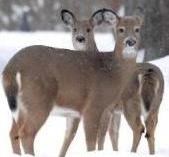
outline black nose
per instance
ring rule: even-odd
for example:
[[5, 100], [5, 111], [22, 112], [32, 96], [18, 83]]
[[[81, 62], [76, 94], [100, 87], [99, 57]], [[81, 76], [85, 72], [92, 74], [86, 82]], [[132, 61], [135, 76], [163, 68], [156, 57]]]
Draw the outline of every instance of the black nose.
[[128, 39], [126, 42], [127, 45], [130, 46], [134, 46], [136, 43], [136, 41], [132, 39]]
[[77, 35], [76, 40], [80, 42], [85, 42], [85, 38], [82, 36], [78, 36]]

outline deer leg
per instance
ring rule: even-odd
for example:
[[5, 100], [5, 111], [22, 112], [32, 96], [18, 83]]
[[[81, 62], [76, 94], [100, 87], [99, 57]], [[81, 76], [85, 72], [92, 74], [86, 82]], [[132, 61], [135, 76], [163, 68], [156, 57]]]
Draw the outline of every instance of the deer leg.
[[34, 155], [34, 143], [35, 137], [37, 133], [46, 120], [49, 115], [49, 113], [46, 108], [46, 110], [41, 110], [41, 112], [36, 112], [38, 111], [34, 110], [31, 112], [27, 111], [27, 113], [20, 114], [19, 117], [18, 121], [19, 127], [19, 136], [21, 139], [21, 141], [23, 148], [25, 154], [30, 154]]
[[107, 111], [105, 111], [102, 116], [101, 119], [98, 132], [98, 150], [103, 150], [104, 146], [104, 144], [105, 138], [109, 123], [111, 116], [111, 115], [110, 111], [105, 112]]
[[20, 144], [18, 131], [18, 127], [15, 121], [14, 120], [13, 118], [12, 126], [10, 132], [10, 136], [13, 152], [16, 154], [21, 154]]
[[63, 145], [62, 146], [59, 157], [63, 157], [65, 156], [68, 149], [71, 143], [74, 138], [74, 137], [76, 134], [79, 124], [80, 120], [79, 118], [69, 117], [65, 120], [67, 120], [66, 123], [67, 127], [66, 125], [67, 129], [66, 127], [66, 132]]
[[86, 139], [87, 151], [92, 151], [96, 150], [97, 135], [100, 122], [101, 115], [102, 111], [102, 109], [98, 111], [98, 109], [96, 112], [96, 109], [94, 105], [92, 106], [94, 107], [89, 107], [89, 108], [85, 110], [84, 117], [83, 116], [84, 120], [84, 127], [85, 135]]
[[111, 141], [113, 148], [114, 151], [118, 151], [118, 144], [119, 134], [119, 130], [121, 119], [121, 114], [115, 113], [113, 113], [112, 118], [110, 122], [109, 133]]
[[134, 152], [136, 152], [141, 138], [141, 136], [144, 131], [144, 126], [142, 124], [140, 117], [137, 117], [135, 120], [134, 124], [131, 124], [131, 125], [133, 132], [133, 142], [131, 151]]
[[133, 139], [131, 151], [134, 152], [136, 152], [141, 138], [141, 136], [144, 131], [144, 127], [141, 121], [140, 116], [140, 115], [135, 112], [131, 113], [129, 109], [128, 111], [126, 107], [124, 110], [124, 114], [127, 121], [129, 125], [133, 132]]
[[157, 124], [158, 118], [157, 113], [153, 113], [153, 114], [150, 113], [146, 121], [145, 120], [146, 127], [146, 131], [147, 131], [145, 136], [147, 139], [149, 148], [149, 152], [150, 154], [154, 154], [155, 152], [155, 145], [154, 147], [155, 143], [155, 139], [154, 135], [156, 126]]

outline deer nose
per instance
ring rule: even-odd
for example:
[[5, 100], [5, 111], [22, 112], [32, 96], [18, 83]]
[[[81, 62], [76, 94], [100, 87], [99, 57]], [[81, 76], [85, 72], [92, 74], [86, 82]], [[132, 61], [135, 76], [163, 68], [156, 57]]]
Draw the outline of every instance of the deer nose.
[[81, 42], [85, 42], [85, 38], [82, 36], [77, 36], [76, 39], [78, 41], [81, 43]]
[[126, 42], [127, 45], [130, 46], [134, 46], [136, 44], [136, 40], [132, 39], [128, 39]]

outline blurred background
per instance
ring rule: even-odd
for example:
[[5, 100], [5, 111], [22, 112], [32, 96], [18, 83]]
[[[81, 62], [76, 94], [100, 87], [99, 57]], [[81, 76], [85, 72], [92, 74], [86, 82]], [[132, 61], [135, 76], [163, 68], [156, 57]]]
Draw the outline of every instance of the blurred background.
[[169, 0], [11, 0], [0, 0], [0, 31], [37, 31], [41, 30], [46, 31], [68, 31], [61, 22], [60, 17], [60, 13], [61, 9], [68, 9], [72, 11], [76, 16], [79, 19], [89, 18], [92, 14], [96, 10], [104, 7], [113, 9], [117, 12], [123, 8], [124, 15], [133, 15], [137, 7], [138, 8], [143, 8], [142, 12], [144, 15], [145, 23], [142, 35], [143, 37], [142, 47], [145, 48], [145, 60], [147, 61], [162, 57], [168, 55], [169, 51], [169, 8]]

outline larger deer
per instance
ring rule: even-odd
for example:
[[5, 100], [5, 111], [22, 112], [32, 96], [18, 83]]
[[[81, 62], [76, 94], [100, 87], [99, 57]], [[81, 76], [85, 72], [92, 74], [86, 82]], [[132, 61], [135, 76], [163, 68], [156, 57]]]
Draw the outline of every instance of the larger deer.
[[[21, 140], [25, 153], [34, 154], [33, 144], [36, 134], [47, 118], [52, 110], [57, 107], [58, 108], [63, 109], [65, 116], [79, 118], [83, 116], [84, 118], [84, 126], [88, 151], [94, 150], [96, 146], [97, 135], [100, 118], [104, 110], [108, 108], [114, 109], [114, 105], [119, 101], [121, 94], [133, 73], [135, 71], [137, 50], [140, 39], [140, 36], [136, 29], [140, 29], [141, 25], [140, 19], [136, 17], [135, 18], [127, 17], [123, 19], [117, 18], [113, 12], [109, 10], [105, 10], [100, 13], [103, 14], [109, 13], [115, 18], [111, 18], [110, 23], [116, 21], [117, 25], [123, 25], [126, 20], [130, 23], [136, 24], [131, 28], [126, 28], [133, 31], [133, 37], [128, 34], [124, 36], [118, 36], [116, 47], [114, 53], [96, 53], [96, 55], [92, 55], [79, 51], [75, 53], [71, 50], [61, 49], [38, 45], [25, 48], [19, 51], [8, 63], [3, 72], [3, 83], [8, 102], [12, 112], [15, 116], [15, 120], [11, 132], [11, 137], [13, 148], [18, 148], [13, 151], [20, 152], [18, 145], [18, 139], [22, 139]], [[123, 51], [126, 47], [130, 51]]]
[[[133, 78], [125, 90], [122, 98], [124, 106], [124, 110], [123, 111], [126, 119], [133, 131], [133, 145], [131, 151], [136, 152], [141, 136], [142, 131], [143, 132], [144, 128], [142, 124], [140, 119], [141, 115], [146, 116], [144, 118], [147, 132], [146, 136], [148, 141], [150, 155], [154, 153], [154, 135], [155, 127], [157, 122], [158, 112], [161, 100], [163, 94], [163, 90], [164, 82], [162, 74], [159, 68], [149, 63], [142, 63], [138, 65], [137, 71], [133, 76]], [[82, 46], [84, 50], [97, 50], [98, 52], [96, 45], [94, 37], [93, 26], [90, 19], [88, 20], [77, 20], [73, 13], [67, 10], [63, 10], [61, 14], [62, 14], [62, 19], [66, 25], [71, 26], [72, 29], [73, 43], [75, 49], [80, 50]], [[117, 112], [111, 113], [109, 110], [106, 114], [106, 117], [103, 118], [101, 122], [102, 129], [100, 130], [104, 132], [99, 135], [98, 148], [103, 149], [104, 138], [107, 131], [108, 124], [110, 124], [109, 129], [109, 134], [111, 138], [112, 145], [114, 150], [118, 150], [118, 143], [119, 129], [121, 117]], [[76, 133], [77, 126], [76, 124], [76, 129], [71, 132], [65, 134], [69, 135], [65, 139], [61, 154], [64, 152], [66, 152], [72, 138], [72, 136], [74, 137]], [[146, 106], [151, 106], [149, 108], [153, 108], [155, 98], [157, 98], [156, 105], [158, 106], [154, 113], [149, 109], [147, 112], [143, 104]], [[83, 42], [79, 41], [77, 37], [83, 37]], [[111, 122], [108, 121], [111, 116]], [[134, 114], [129, 114], [132, 112]], [[155, 114], [153, 117], [152, 114]]]

